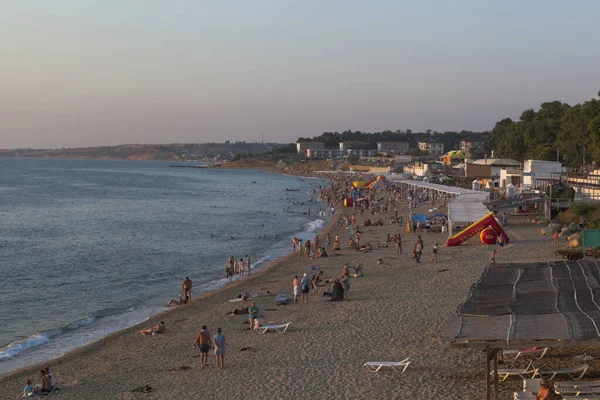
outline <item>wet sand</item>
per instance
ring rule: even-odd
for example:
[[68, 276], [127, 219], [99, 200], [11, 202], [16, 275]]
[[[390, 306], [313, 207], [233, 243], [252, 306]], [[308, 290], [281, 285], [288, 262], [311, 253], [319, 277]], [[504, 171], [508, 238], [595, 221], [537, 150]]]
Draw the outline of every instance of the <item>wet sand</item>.
[[[483, 246], [475, 237], [460, 247], [443, 248], [447, 236], [440, 233], [423, 234], [424, 250], [421, 265], [409, 256], [416, 237], [404, 235], [404, 226], [388, 223], [391, 212], [383, 216], [385, 226], [361, 227], [361, 244], [371, 243], [376, 250], [364, 253], [349, 249], [346, 229], [332, 223], [332, 243], [335, 233], [340, 233], [342, 250], [329, 257], [311, 260], [290, 256], [255, 276], [194, 300], [192, 304], [178, 307], [138, 326], [119, 332], [49, 363], [61, 389], [58, 399], [195, 399], [208, 398], [285, 399], [292, 398], [338, 399], [349, 398], [372, 399], [480, 399], [484, 397], [484, 357], [480, 351], [451, 349], [442, 339], [442, 333], [458, 305], [467, 297], [470, 286], [481, 276], [493, 248]], [[319, 296], [310, 297], [308, 304], [275, 305], [274, 299], [277, 293], [286, 293], [292, 298], [292, 280], [295, 274], [301, 276], [312, 265], [324, 270], [324, 279], [339, 275], [344, 264], [358, 265], [363, 264], [364, 277], [351, 279], [350, 300], [333, 303], [321, 295], [325, 287], [319, 287]], [[512, 241], [497, 258], [497, 262], [531, 262], [557, 259], [552, 249], [552, 238], [539, 235], [539, 226], [515, 218], [509, 220], [508, 234]], [[248, 329], [247, 316], [222, 316], [225, 312], [242, 307], [242, 303], [228, 302], [242, 292], [261, 293], [254, 299], [261, 310], [263, 324], [292, 323], [287, 333], [252, 334]], [[205, 324], [213, 335], [220, 326], [226, 338], [225, 370], [216, 370], [213, 352], [209, 353], [207, 369], [200, 369], [198, 352], [192, 345], [196, 332]], [[16, 398], [28, 378], [39, 380], [35, 375], [39, 365], [0, 377], [0, 398]], [[396, 361], [410, 356], [414, 360], [405, 373], [385, 370], [375, 374], [366, 371], [362, 366], [366, 361]], [[395, 255], [392, 242], [384, 249], [386, 234], [402, 233], [405, 254]], [[150, 328], [158, 320], [166, 321], [167, 333], [152, 337], [136, 334], [136, 330]], [[512, 398], [512, 391], [519, 389], [520, 381], [514, 380], [501, 383], [501, 398]], [[436, 242], [441, 245], [438, 263], [431, 262], [431, 249]], [[145, 384], [153, 388], [150, 393], [131, 392]], [[419, 210], [424, 213], [431, 205], [422, 205]], [[356, 219], [361, 225], [365, 218], [360, 216]], [[350, 214], [352, 209], [343, 209], [343, 213]], [[401, 212], [406, 221], [408, 211]], [[380, 257], [385, 263], [376, 265]]]

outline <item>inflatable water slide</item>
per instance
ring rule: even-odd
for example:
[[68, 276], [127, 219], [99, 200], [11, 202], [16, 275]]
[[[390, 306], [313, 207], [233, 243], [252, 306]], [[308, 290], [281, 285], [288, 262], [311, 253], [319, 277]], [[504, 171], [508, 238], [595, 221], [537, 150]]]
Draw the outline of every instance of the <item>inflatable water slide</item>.
[[496, 243], [496, 239], [500, 234], [503, 235], [506, 243], [510, 240], [494, 216], [494, 212], [491, 212], [467, 227], [455, 235], [448, 238], [446, 242], [446, 246], [457, 246], [474, 236], [479, 234], [480, 240], [485, 244], [490, 245]]

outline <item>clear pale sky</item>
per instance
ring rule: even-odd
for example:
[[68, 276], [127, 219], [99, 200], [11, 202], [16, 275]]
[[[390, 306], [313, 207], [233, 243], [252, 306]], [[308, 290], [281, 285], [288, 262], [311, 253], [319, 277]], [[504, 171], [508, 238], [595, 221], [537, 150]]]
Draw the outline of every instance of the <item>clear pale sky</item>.
[[0, 0], [0, 148], [31, 147], [72, 147], [90, 145], [247, 140], [292, 141], [301, 136], [316, 136], [324, 131], [406, 129], [419, 130], [487, 130], [505, 116], [517, 118], [525, 108], [537, 108], [542, 101], [561, 100], [572, 104], [593, 98], [600, 88], [600, 0], [556, 1], [549, 0], [455, 1], [246, 0], [163, 0]]

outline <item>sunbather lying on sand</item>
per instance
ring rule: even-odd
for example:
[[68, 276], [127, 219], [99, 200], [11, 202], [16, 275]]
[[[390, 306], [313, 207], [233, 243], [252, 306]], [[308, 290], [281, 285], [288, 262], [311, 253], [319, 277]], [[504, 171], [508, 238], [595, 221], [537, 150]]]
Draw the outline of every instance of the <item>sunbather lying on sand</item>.
[[144, 330], [140, 330], [137, 332], [146, 335], [151, 335], [153, 336], [160, 333], [164, 333], [166, 329], [165, 323], [161, 320], [157, 325], [150, 329]]
[[227, 316], [228, 315], [244, 315], [248, 314], [248, 307], [245, 308], [235, 309], [231, 311], [224, 313], [223, 315]]

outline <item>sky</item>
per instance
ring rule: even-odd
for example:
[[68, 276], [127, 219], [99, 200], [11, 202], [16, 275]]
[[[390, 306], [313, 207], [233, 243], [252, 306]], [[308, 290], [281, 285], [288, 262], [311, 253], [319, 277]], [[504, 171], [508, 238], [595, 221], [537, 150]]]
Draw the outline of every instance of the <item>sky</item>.
[[51, 148], [140, 143], [200, 142], [233, 140], [287, 142], [328, 131], [435, 130], [490, 130], [502, 117], [517, 119], [523, 110], [557, 99], [572, 104], [592, 99], [600, 89], [599, 0], [558, 1], [550, 0], [454, 1], [252, 0], [52, 0], [0, 0], [0, 148]]

